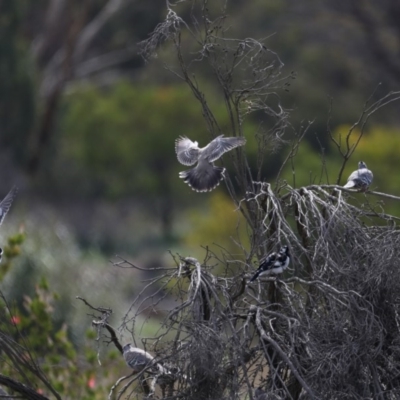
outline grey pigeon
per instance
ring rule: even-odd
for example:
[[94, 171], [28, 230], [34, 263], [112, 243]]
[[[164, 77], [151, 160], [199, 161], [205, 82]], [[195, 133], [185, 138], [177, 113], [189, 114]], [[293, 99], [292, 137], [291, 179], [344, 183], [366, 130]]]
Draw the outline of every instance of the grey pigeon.
[[[0, 203], [0, 225], [1, 225], [12, 204], [12, 203], [16, 196], [18, 189], [15, 187], [13, 187], [3, 200]], [[3, 253], [3, 249], [1, 247], [0, 250], [0, 263], [2, 258]]]
[[249, 282], [253, 282], [255, 280], [260, 276], [272, 274], [279, 274], [283, 273], [288, 266], [290, 262], [290, 255], [288, 246], [284, 245], [280, 250], [279, 253], [273, 252], [263, 259], [259, 267], [256, 272], [250, 280]]
[[198, 148], [198, 142], [193, 142], [186, 137], [181, 137], [176, 140], [175, 149], [177, 156], [179, 162], [188, 166], [193, 165], [197, 162], [196, 167], [179, 173], [179, 177], [183, 179], [192, 189], [198, 192], [205, 192], [210, 191], [217, 187], [222, 179], [224, 178], [225, 168], [221, 167], [216, 167], [213, 163], [225, 153], [237, 147], [244, 145], [247, 140], [243, 137], [231, 137], [223, 138], [224, 135], [220, 135], [203, 148]]
[[123, 356], [128, 366], [133, 369], [135, 373], [141, 372], [144, 368], [149, 367], [149, 371], [154, 373], [161, 372], [161, 373], [165, 372], [163, 367], [161, 365], [154, 362], [154, 357], [147, 352], [139, 348], [134, 347], [129, 343], [123, 347]]
[[18, 189], [14, 186], [2, 201], [1, 200], [0, 207], [0, 225], [1, 225], [12, 204], [12, 203], [16, 196]]
[[351, 173], [346, 184], [342, 187], [347, 188], [353, 188], [362, 191], [366, 191], [372, 182], [373, 178], [373, 173], [368, 169], [366, 164], [361, 160], [358, 164], [359, 169]]

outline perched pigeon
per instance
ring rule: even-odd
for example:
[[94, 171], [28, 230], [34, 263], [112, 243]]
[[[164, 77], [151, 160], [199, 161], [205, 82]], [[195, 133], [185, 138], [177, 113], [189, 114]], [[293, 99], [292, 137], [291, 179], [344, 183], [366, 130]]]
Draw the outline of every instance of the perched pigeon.
[[351, 173], [346, 184], [342, 187], [347, 188], [352, 188], [357, 189], [362, 191], [366, 191], [372, 182], [373, 178], [373, 173], [367, 169], [367, 165], [361, 160], [358, 164], [359, 169]]
[[288, 266], [290, 262], [290, 258], [289, 249], [286, 245], [280, 249], [279, 253], [273, 252], [266, 257], [261, 263], [259, 267], [256, 272], [250, 280], [249, 282], [253, 282], [255, 280], [260, 276], [272, 274], [281, 274]]
[[245, 144], [247, 140], [243, 137], [232, 137], [224, 138], [222, 134], [209, 143], [205, 148], [198, 148], [198, 142], [193, 142], [186, 137], [181, 137], [176, 140], [175, 149], [177, 156], [179, 162], [187, 166], [194, 165], [197, 161], [197, 166], [192, 169], [185, 171], [179, 173], [179, 177], [183, 179], [192, 189], [198, 192], [205, 192], [210, 191], [217, 187], [224, 176], [225, 168], [221, 167], [216, 167], [213, 163], [225, 153], [237, 147]]
[[134, 347], [129, 343], [123, 347], [123, 356], [128, 366], [133, 369], [135, 373], [139, 373], [146, 367], [150, 367], [148, 372], [164, 372], [163, 367], [159, 364], [154, 363], [154, 357], [147, 352], [139, 348]]
[[[15, 187], [13, 187], [3, 200], [0, 203], [0, 225], [1, 225], [12, 204], [13, 201], [16, 196], [18, 189]], [[0, 263], [2, 258], [3, 253], [3, 249], [1, 247], [0, 250]]]

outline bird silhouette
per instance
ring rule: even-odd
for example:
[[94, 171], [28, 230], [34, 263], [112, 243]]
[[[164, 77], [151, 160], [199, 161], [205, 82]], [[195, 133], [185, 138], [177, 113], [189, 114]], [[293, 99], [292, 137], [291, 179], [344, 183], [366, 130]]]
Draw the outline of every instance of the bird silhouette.
[[260, 276], [272, 274], [281, 274], [288, 266], [290, 262], [290, 255], [288, 246], [284, 245], [279, 252], [273, 252], [263, 259], [259, 267], [256, 272], [250, 280], [249, 282], [253, 282], [255, 280]]
[[[15, 199], [18, 189], [14, 186], [10, 191], [0, 203], [0, 225], [1, 225], [12, 204], [14, 199]], [[2, 258], [3, 252], [3, 250], [0, 246], [0, 263]]]
[[154, 357], [149, 353], [142, 349], [134, 347], [130, 342], [123, 347], [123, 356], [127, 365], [134, 370], [135, 373], [139, 373], [147, 367], [149, 367], [148, 371], [154, 373], [165, 373], [164, 368], [159, 364], [154, 362]]
[[193, 165], [197, 162], [197, 166], [189, 170], [180, 172], [179, 177], [183, 179], [192, 189], [198, 192], [205, 192], [210, 191], [216, 188], [224, 177], [225, 168], [221, 167], [217, 167], [212, 164], [225, 153], [237, 147], [244, 145], [247, 140], [243, 137], [222, 137], [225, 135], [220, 135], [213, 140], [206, 146], [202, 148], [198, 148], [198, 142], [193, 142], [186, 137], [181, 137], [176, 140], [175, 145], [175, 149], [179, 163], [189, 166]]
[[346, 184], [342, 187], [347, 188], [352, 188], [363, 191], [367, 190], [372, 182], [373, 178], [373, 173], [368, 169], [366, 164], [361, 160], [358, 164], [358, 170], [352, 172], [348, 179]]
[[18, 191], [17, 187], [13, 187], [10, 191], [0, 203], [0, 225], [1, 225], [12, 204], [12, 203], [15, 198]]

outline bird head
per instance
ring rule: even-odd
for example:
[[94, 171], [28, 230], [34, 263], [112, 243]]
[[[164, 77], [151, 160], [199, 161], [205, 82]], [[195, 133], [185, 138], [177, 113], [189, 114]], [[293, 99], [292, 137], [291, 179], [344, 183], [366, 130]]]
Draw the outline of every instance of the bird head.
[[123, 351], [124, 353], [128, 351], [130, 351], [131, 345], [131, 343], [129, 343], [123, 346]]
[[281, 247], [280, 252], [281, 254], [285, 254], [288, 255], [289, 251], [289, 249], [287, 245], [285, 245]]
[[367, 166], [365, 162], [361, 161], [358, 163], [358, 168], [360, 169], [367, 168]]

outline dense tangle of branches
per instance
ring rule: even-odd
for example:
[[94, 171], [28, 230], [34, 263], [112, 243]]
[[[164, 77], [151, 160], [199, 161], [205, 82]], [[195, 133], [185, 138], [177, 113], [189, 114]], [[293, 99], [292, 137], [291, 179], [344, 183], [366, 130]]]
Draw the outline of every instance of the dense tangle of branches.
[[[350, 204], [347, 193], [317, 187], [294, 189], [287, 187], [283, 196], [277, 197], [268, 184], [263, 184], [249, 201], [255, 203], [259, 212], [265, 216], [262, 223], [264, 247], [284, 242], [290, 244], [293, 256], [293, 269], [282, 278], [263, 278], [251, 285], [245, 283], [252, 269], [250, 264], [234, 261], [233, 255], [225, 254], [223, 260], [210, 252], [202, 264], [191, 258], [176, 259], [176, 269], [165, 271], [149, 282], [143, 293], [154, 287], [154, 296], [139, 295], [122, 326], [138, 332], [135, 321], [155, 308], [162, 308], [163, 301], [174, 294], [178, 296], [178, 305], [168, 314], [157, 337], [145, 339], [146, 346], [156, 352], [160, 360], [171, 363], [188, 377], [175, 386], [174, 396], [165, 398], [219, 399], [255, 398], [253, 388], [260, 387], [270, 398], [295, 399], [301, 398], [318, 399], [397, 398], [399, 394], [398, 370], [399, 366], [399, 294], [398, 264], [400, 235], [391, 219], [388, 224], [375, 225], [371, 219], [382, 221], [382, 216], [373, 212], [368, 204], [356, 206]], [[226, 265], [226, 275], [214, 276], [211, 269], [218, 264]], [[136, 268], [125, 259], [115, 265]], [[238, 271], [233, 277], [232, 270]]]
[[[176, 265], [170, 268], [154, 268], [152, 277], [133, 301], [117, 331], [107, 323], [112, 310], [94, 309], [94, 322], [98, 331], [98, 341], [104, 340], [121, 350], [117, 332], [131, 335], [136, 345], [152, 353], [171, 372], [169, 376], [153, 376], [147, 371], [122, 378], [112, 387], [109, 398], [149, 398], [158, 395], [165, 399], [217, 400], [224, 399], [396, 399], [400, 397], [400, 274], [398, 266], [400, 237], [397, 217], [386, 214], [380, 203], [376, 203], [373, 196], [400, 198], [375, 192], [359, 193], [341, 189], [342, 173], [363, 135], [368, 118], [382, 107], [399, 99], [399, 93], [393, 92], [376, 101], [368, 100], [359, 118], [345, 137], [338, 140], [328, 133], [343, 160], [335, 185], [314, 184], [302, 188], [280, 179], [284, 166], [291, 165], [295, 176], [294, 160], [298, 149], [311, 124], [296, 131], [290, 127], [288, 111], [280, 104], [278, 91], [285, 89], [294, 75], [283, 76], [283, 62], [261, 42], [252, 38], [236, 39], [227, 37], [226, 15], [212, 18], [214, 8], [205, 0], [193, 3], [191, 21], [186, 22], [175, 11], [179, 5], [168, 3], [167, 18], [142, 45], [143, 55], [148, 58], [156, 53], [161, 43], [172, 44], [178, 64], [168, 68], [187, 84], [200, 104], [210, 135], [215, 137], [223, 132], [211, 110], [196, 77], [199, 68], [207, 68], [214, 76], [230, 117], [230, 135], [242, 136], [244, 123], [250, 114], [258, 113], [266, 117], [257, 134], [259, 152], [256, 167], [251, 169], [242, 149], [232, 151], [233, 171], [226, 181], [232, 201], [247, 223], [250, 247], [238, 242], [238, 254], [231, 254], [221, 248], [221, 255], [208, 251], [203, 261], [179, 255], [172, 255]], [[283, 244], [289, 245], [292, 256], [291, 269], [280, 277], [262, 278], [249, 285], [247, 280], [264, 255]], [[284, 147], [290, 148], [273, 185], [262, 180], [262, 167], [267, 155]], [[138, 342], [142, 326], [155, 311], [170, 308], [158, 332]], [[127, 260], [122, 259], [113, 266], [142, 269]], [[134, 381], [140, 381], [144, 394], [134, 388]], [[193, 47], [189, 55], [184, 52], [186, 46]], [[164, 305], [172, 300], [176, 300], [172, 308]], [[119, 389], [125, 378], [130, 381]], [[217, 2], [223, 10], [225, 2]], [[326, 166], [322, 163], [322, 178]]]
[[[276, 91], [286, 88], [293, 75], [283, 76], [283, 62], [261, 42], [248, 38], [241, 40], [229, 38], [224, 24], [226, 16], [212, 18], [211, 6], [205, 1], [194, 4], [190, 23], [182, 20], [170, 3], [166, 21], [159, 25], [143, 47], [144, 56], [153, 55], [161, 42], [172, 41], [177, 55], [178, 66], [170, 69], [188, 85], [200, 103], [211, 135], [223, 134], [195, 77], [200, 66], [211, 70], [222, 93], [231, 121], [230, 134], [243, 135], [243, 123], [249, 114], [261, 113], [269, 117], [258, 133], [259, 154], [257, 170], [251, 170], [241, 150], [236, 152], [234, 180], [228, 180], [227, 185], [233, 201], [248, 223], [251, 246], [246, 248], [238, 242], [241, 256], [225, 253], [221, 257], [209, 252], [202, 263], [190, 258], [176, 258], [176, 270], [163, 271], [150, 282], [134, 302], [121, 327], [136, 335], [138, 316], [160, 305], [165, 298], [175, 294], [178, 304], [165, 319], [159, 334], [145, 341], [160, 357], [184, 372], [188, 378], [175, 385], [173, 398], [202, 399], [280, 398], [285, 399], [331, 399], [398, 398], [400, 388], [398, 379], [399, 293], [397, 260], [399, 256], [397, 218], [386, 214], [380, 204], [374, 202], [370, 194], [354, 194], [335, 185], [313, 185], [296, 189], [280, 179], [284, 165], [291, 163], [295, 177], [294, 158], [311, 124], [289, 135], [288, 113], [281, 105]], [[347, 137], [337, 139], [328, 131], [334, 146], [342, 156], [343, 164], [338, 172], [337, 183], [341, 182], [344, 168], [364, 134], [368, 119], [382, 107], [399, 99], [399, 93], [393, 92], [376, 101], [369, 99], [360, 117], [349, 130]], [[284, 243], [291, 247], [293, 269], [280, 278], [267, 278], [248, 285], [249, 274], [262, 256]], [[267, 152], [276, 151], [283, 146], [291, 147], [273, 185], [262, 181], [262, 166]], [[196, 49], [189, 55], [182, 53], [187, 35], [193, 37]], [[215, 265], [226, 267], [223, 276], [212, 274]], [[124, 260], [116, 265], [135, 266]], [[148, 296], [149, 291], [154, 285], [154, 294]]]

